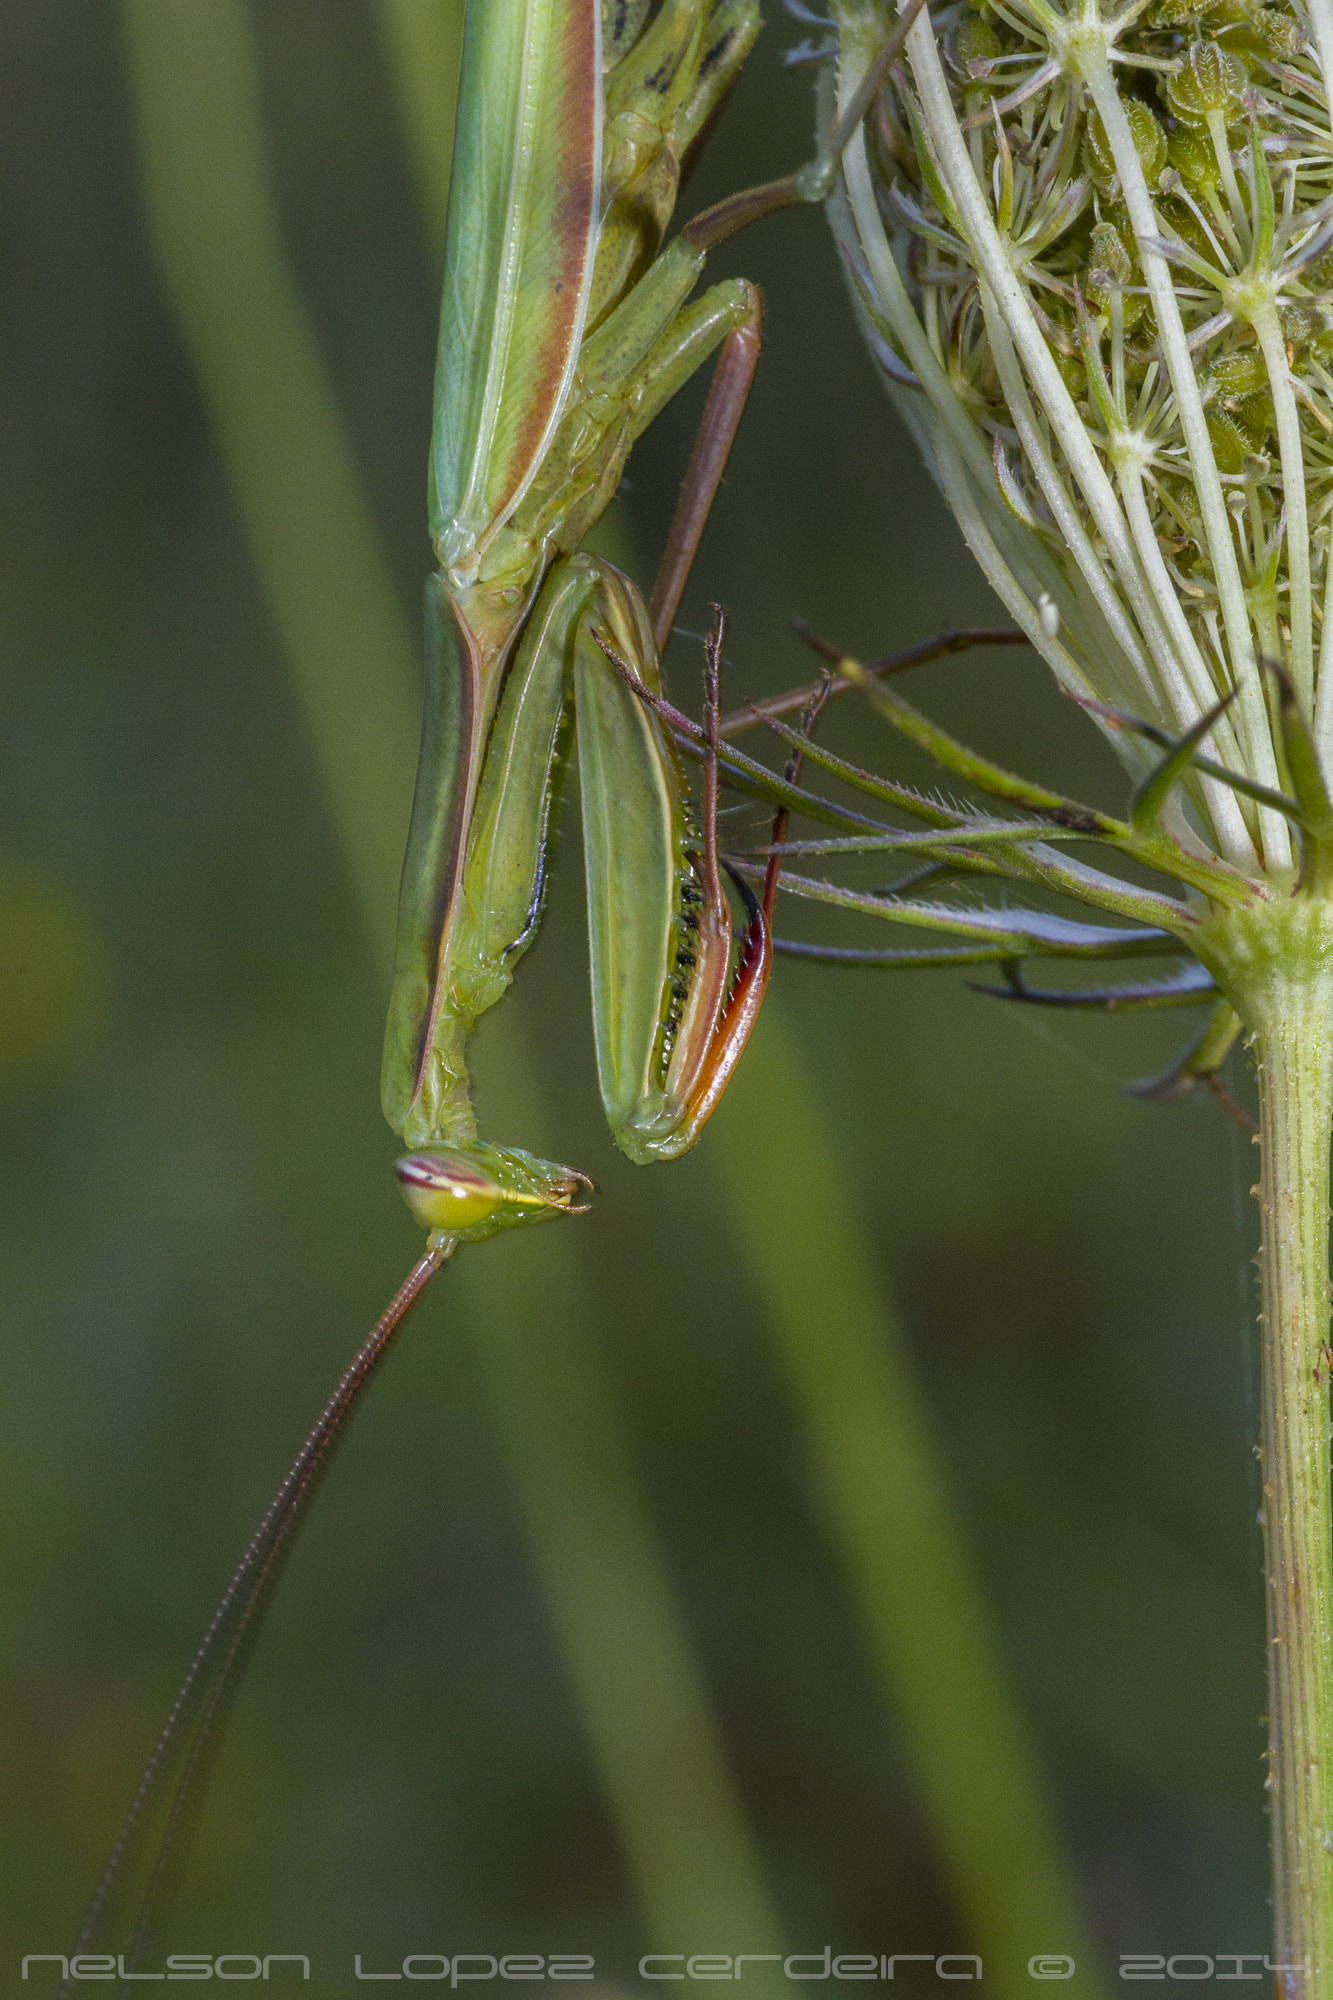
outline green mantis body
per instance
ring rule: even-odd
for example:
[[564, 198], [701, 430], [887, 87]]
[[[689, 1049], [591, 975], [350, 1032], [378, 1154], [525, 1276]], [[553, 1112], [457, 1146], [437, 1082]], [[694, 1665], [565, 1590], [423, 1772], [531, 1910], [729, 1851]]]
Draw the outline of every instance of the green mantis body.
[[[697, 851], [678, 756], [664, 725], [609, 661], [606, 647], [654, 694], [661, 690], [657, 663], [758, 352], [758, 299], [748, 284], [726, 282], [689, 304], [706, 253], [685, 232], [659, 253], [683, 158], [718, 107], [759, 27], [755, 0], [667, 0], [646, 29], [643, 0], [513, 0], [468, 11], [431, 465], [432, 534], [441, 567], [428, 595], [429, 672], [422, 752], [404, 879], [383, 1078], [385, 1115], [411, 1148], [398, 1170], [410, 1206], [436, 1237], [453, 1241], [570, 1208], [582, 1178], [569, 1169], [479, 1141], [467, 1085], [466, 1042], [476, 1019], [501, 997], [540, 917], [551, 805], [574, 706], [583, 808], [595, 1035], [601, 1092], [615, 1138], [636, 1162], [672, 1157], [694, 1143], [756, 1014], [770, 958], [763, 915], [754, 912], [733, 989], [731, 923], [707, 823]], [[678, 387], [722, 343], [724, 358], [651, 613], [628, 577], [577, 547], [615, 490], [630, 446]]]

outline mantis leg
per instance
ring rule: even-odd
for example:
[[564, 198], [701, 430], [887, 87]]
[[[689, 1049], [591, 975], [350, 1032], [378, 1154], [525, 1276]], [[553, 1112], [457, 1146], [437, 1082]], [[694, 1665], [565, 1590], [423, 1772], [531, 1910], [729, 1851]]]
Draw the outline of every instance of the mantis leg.
[[[732, 925], [717, 858], [717, 676], [720, 635], [709, 651], [708, 715], [710, 732], [701, 843], [688, 838], [683, 774], [670, 733], [610, 661], [657, 696], [661, 691], [658, 655], [668, 635], [743, 412], [759, 355], [763, 309], [753, 286], [739, 280], [716, 287], [677, 317], [639, 363], [630, 420], [631, 442], [720, 342], [720, 354], [648, 612], [628, 579], [602, 564], [598, 599], [577, 628], [573, 664], [588, 901], [594, 1028], [603, 1105], [617, 1143], [639, 1164], [688, 1151], [719, 1099], [759, 1011], [771, 964], [771, 884], [763, 907], [749, 899], [749, 928], [732, 978]], [[596, 358], [609, 376], [617, 343], [609, 328]]]
[[761, 340], [762, 310], [758, 294], [747, 286], [750, 295], [748, 315], [724, 339], [650, 602], [650, 618], [659, 654], [665, 647], [701, 537], [719, 487], [757, 368]]
[[[404, 929], [386, 1049], [385, 1108], [413, 1150], [398, 1163], [399, 1182], [414, 1213], [433, 1232], [463, 1239], [571, 1208], [583, 1175], [525, 1153], [481, 1143], [467, 1087], [466, 1045], [477, 1019], [502, 996], [537, 926], [544, 892], [550, 812], [568, 732], [565, 728], [572, 638], [597, 589], [596, 565], [578, 557], [556, 565], [533, 608], [484, 743], [475, 727], [467, 733], [479, 766], [464, 808], [443, 803], [439, 829], [430, 829], [441, 853], [452, 842], [448, 861], [405, 881], [405, 896], [417, 880], [425, 885], [417, 921]], [[450, 604], [442, 591], [435, 599], [441, 646], [454, 646], [451, 681], [466, 689], [468, 680]], [[426, 893], [435, 881], [446, 884], [439, 910], [430, 908]]]
[[[717, 675], [722, 626], [709, 645], [706, 708], [708, 744], [701, 837], [696, 844], [685, 810], [679, 753], [648, 696], [660, 693], [660, 676], [648, 613], [640, 598], [607, 594], [605, 625], [581, 633], [575, 666], [595, 1039], [603, 1103], [617, 1144], [639, 1164], [675, 1157], [692, 1147], [723, 1091], [758, 1014], [771, 966], [771, 885], [763, 905], [744, 892], [751, 920], [732, 974], [732, 925], [717, 855]], [[653, 922], [656, 956], [645, 957], [639, 889], [652, 876], [669, 897], [670, 931], [665, 937]], [[635, 772], [632, 792], [613, 778], [612, 772]]]

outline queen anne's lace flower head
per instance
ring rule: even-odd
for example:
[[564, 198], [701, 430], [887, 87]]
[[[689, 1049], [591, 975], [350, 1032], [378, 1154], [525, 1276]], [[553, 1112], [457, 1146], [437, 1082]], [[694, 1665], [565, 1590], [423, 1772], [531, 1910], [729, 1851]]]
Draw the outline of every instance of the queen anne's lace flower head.
[[[1282, 784], [1270, 659], [1284, 664], [1328, 766], [1333, 765], [1333, 150], [1326, 79], [1333, 56], [1333, 0], [1134, 0], [1117, 11], [1094, 0], [979, 0], [921, 15], [845, 162], [832, 213], [865, 326], [880, 365], [990, 581], [1067, 686], [1182, 733], [1230, 690], [1236, 696], [1212, 731], [1213, 754], [1243, 785], [1199, 779], [1195, 821], [1232, 863], [1281, 873], [1293, 860], [1288, 827], [1242, 788]], [[837, 0], [840, 99], [846, 104], [883, 43], [888, 17], [872, 0]]]

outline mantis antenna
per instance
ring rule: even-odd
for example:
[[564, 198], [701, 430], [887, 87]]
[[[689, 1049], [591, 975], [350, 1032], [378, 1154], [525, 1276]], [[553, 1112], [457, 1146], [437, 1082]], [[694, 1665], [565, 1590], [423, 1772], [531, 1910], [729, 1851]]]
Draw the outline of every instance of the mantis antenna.
[[138, 1896], [137, 1913], [118, 1960], [118, 1976], [131, 1976], [177, 1859], [183, 1855], [191, 1810], [201, 1799], [204, 1779], [244, 1665], [301, 1524], [363, 1394], [415, 1305], [450, 1255], [448, 1246], [433, 1246], [418, 1260], [341, 1377], [287, 1472], [243, 1554], [217, 1606], [145, 1768], [81, 1927], [77, 1951], [102, 1937], [116, 1937], [118, 1908]]

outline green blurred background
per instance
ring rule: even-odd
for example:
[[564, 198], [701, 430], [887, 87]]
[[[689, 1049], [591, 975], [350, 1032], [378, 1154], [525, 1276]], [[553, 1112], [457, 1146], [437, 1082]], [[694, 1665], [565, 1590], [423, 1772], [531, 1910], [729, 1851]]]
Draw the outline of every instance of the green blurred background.
[[[1267, 1930], [1249, 1146], [1209, 1100], [1155, 1108], [1124, 1098], [1119, 1084], [1162, 1065], [1195, 1017], [1078, 1021], [993, 1006], [952, 976], [836, 972], [778, 962], [772, 1014], [698, 1151], [671, 1168], [631, 1169], [605, 1133], [592, 1072], [576, 815], [568, 814], [545, 932], [476, 1054], [485, 1129], [587, 1169], [601, 1190], [586, 1220], [472, 1253], [438, 1283], [357, 1422], [272, 1610], [209, 1798], [172, 1949], [312, 1954], [315, 1992], [350, 1993], [350, 1953], [389, 1967], [411, 1952], [586, 1951], [623, 1987], [644, 1950], [967, 1951], [1040, 1871], [1042, 1798], [1083, 1907], [1074, 1993], [1094, 1990], [1088, 1953], [1261, 1951]], [[385, 930], [409, 799], [401, 745], [427, 552], [423, 496], [439, 259], [428, 121], [454, 30], [453, 1], [0, 0], [0, 1361], [1, 1989], [16, 1992], [22, 1953], [67, 1950], [148, 1748], [228, 1570], [337, 1373], [417, 1250], [377, 1105]], [[729, 608], [731, 701], [810, 677], [792, 615], [867, 655], [994, 612], [861, 354], [820, 217], [781, 217], [716, 257], [764, 287], [766, 356], [682, 622]], [[922, 669], [910, 692], [992, 755], [1101, 803], [1123, 796], [1110, 756], [1027, 655], [994, 651]], [[812, 69], [782, 67], [804, 29], [776, 9], [686, 205], [785, 170], [809, 150]], [[638, 449], [610, 533], [648, 579], [703, 396], [696, 388]], [[149, 87], [199, 146], [210, 237], [176, 164], [149, 235], [139, 152]], [[925, 771], [847, 704], [828, 740], [899, 774]], [[325, 512], [390, 585], [349, 615]], [[258, 92], [248, 128], [210, 36], [226, 29]], [[697, 701], [698, 646], [677, 637], [667, 675], [684, 706]], [[976, 1838], [972, 1796], [1003, 1814], [1010, 1786], [1015, 1839]], [[351, 756], [368, 774], [356, 825], [329, 772]], [[247, 269], [267, 199], [274, 269]], [[988, 1988], [1021, 1991], [1027, 1973], [988, 1958]], [[234, 185], [206, 149], [235, 145]], [[386, 634], [363, 676], [359, 634]]]

